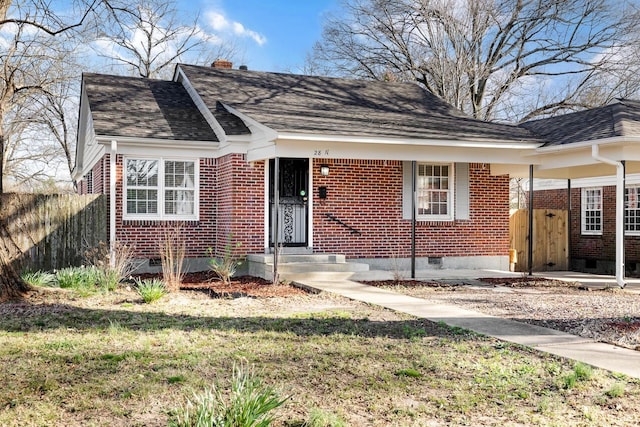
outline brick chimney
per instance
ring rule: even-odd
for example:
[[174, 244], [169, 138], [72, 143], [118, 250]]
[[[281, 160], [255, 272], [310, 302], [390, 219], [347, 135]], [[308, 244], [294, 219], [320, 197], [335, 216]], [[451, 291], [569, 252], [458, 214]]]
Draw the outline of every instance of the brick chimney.
[[217, 59], [212, 63], [212, 67], [215, 68], [227, 69], [231, 69], [233, 65], [230, 61], [223, 59]]

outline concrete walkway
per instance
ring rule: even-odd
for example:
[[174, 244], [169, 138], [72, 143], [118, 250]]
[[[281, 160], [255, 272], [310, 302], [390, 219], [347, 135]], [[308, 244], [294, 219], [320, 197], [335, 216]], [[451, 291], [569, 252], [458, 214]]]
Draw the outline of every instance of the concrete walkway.
[[[640, 352], [598, 342], [555, 330], [488, 315], [456, 306], [430, 302], [425, 299], [408, 296], [387, 290], [361, 284], [352, 280], [385, 280], [387, 272], [368, 272], [364, 274], [359, 273], [350, 280], [308, 279], [295, 281], [305, 287], [341, 295], [354, 300], [374, 304], [435, 322], [443, 322], [450, 326], [461, 327], [475, 332], [507, 341], [531, 347], [537, 350], [587, 363], [597, 367], [625, 374], [635, 378], [640, 378]], [[433, 270], [415, 275], [422, 279], [473, 281], [483, 277], [498, 277], [512, 275], [513, 273], [482, 270]], [[640, 280], [633, 287], [640, 287]], [[602, 280], [596, 283], [608, 283]], [[544, 277], [551, 277], [545, 273]]]

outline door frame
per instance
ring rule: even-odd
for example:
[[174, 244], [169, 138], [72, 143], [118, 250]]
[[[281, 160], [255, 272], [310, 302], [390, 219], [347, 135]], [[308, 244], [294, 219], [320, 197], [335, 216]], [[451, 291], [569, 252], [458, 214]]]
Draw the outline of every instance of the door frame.
[[[313, 158], [282, 157], [281, 159], [296, 159], [308, 161], [307, 182], [307, 194], [308, 196], [306, 214], [306, 245], [296, 247], [304, 247], [308, 249], [312, 248], [313, 244]], [[270, 228], [271, 205], [270, 200], [270, 184], [271, 168], [270, 164], [272, 159], [265, 159], [264, 176], [264, 244], [265, 252], [268, 252], [274, 248], [271, 243]], [[282, 162], [280, 166], [282, 169]]]

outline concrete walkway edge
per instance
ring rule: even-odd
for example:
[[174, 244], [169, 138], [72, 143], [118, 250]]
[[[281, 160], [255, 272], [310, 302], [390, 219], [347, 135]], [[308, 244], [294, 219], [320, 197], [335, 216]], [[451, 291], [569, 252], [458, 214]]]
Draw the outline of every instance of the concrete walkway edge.
[[450, 326], [463, 328], [502, 340], [527, 346], [548, 353], [586, 363], [594, 366], [640, 379], [640, 352], [594, 341], [559, 331], [484, 314], [452, 305], [431, 303], [425, 299], [409, 296], [348, 280], [298, 280], [294, 282], [302, 287], [337, 294], [358, 301], [373, 304], [435, 322], [443, 322]]

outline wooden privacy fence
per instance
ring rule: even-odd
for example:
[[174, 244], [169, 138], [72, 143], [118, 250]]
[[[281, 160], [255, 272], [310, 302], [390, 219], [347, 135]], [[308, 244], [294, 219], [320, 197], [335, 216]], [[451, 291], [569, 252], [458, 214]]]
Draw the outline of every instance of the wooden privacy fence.
[[[568, 214], [567, 210], [539, 209], [533, 209], [533, 271], [556, 271], [568, 269], [568, 232], [567, 228]], [[528, 271], [528, 257], [529, 213], [528, 209], [520, 209], [510, 216], [510, 248], [517, 250], [517, 258], [516, 271]]]
[[101, 195], [75, 195], [7, 194], [1, 195], [2, 216], [6, 219], [9, 233], [12, 239], [22, 252], [23, 256], [20, 262], [20, 267], [35, 270], [49, 270], [72, 266], [83, 265], [85, 251], [107, 240], [107, 219], [106, 198]]

